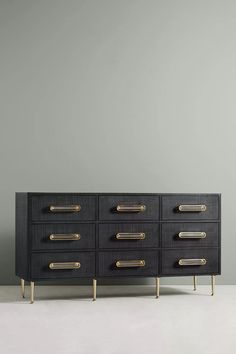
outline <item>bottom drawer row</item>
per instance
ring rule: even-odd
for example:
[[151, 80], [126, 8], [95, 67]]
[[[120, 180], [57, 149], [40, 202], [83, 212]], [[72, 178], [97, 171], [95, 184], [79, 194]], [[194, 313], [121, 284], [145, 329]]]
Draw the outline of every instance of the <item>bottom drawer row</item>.
[[[160, 251], [156, 250], [134, 251], [120, 251], [100, 252], [97, 254], [94, 252], [42, 253], [36, 253], [32, 254], [31, 265], [31, 279], [43, 279], [83, 277], [93, 277], [97, 272], [97, 276], [121, 276], [136, 276], [179, 275], [206, 274], [219, 274], [219, 249], [216, 248], [206, 249], [182, 250], [166, 250]], [[96, 258], [97, 256], [97, 271], [95, 270]]]

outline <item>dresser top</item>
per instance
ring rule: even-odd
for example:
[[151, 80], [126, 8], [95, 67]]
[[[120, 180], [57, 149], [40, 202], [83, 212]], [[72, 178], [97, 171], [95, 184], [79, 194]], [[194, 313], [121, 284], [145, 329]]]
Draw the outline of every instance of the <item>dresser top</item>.
[[144, 195], [155, 196], [182, 195], [216, 195], [221, 196], [221, 193], [196, 193], [198, 192], [184, 193], [179, 192], [177, 193], [147, 193], [141, 192], [143, 193], [133, 192], [84, 192], [16, 192], [16, 194], [20, 194], [37, 195], [109, 195], [114, 195], [118, 196], [127, 195]]

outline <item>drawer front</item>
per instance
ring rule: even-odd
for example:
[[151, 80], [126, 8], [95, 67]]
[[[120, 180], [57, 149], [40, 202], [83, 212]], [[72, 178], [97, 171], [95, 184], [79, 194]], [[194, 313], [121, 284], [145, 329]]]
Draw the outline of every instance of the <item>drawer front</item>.
[[[161, 275], [182, 275], [207, 274], [219, 274], [219, 249], [217, 248], [212, 249], [208, 248], [202, 248], [202, 249], [168, 250], [163, 250], [161, 254]], [[195, 265], [191, 263], [199, 263]], [[191, 261], [194, 260], [195, 262]]]
[[119, 251], [103, 252], [99, 252], [98, 258], [99, 268], [99, 276], [113, 276], [111, 277], [120, 276], [153, 276], [157, 275], [158, 271], [158, 251], [146, 251]]
[[31, 213], [33, 221], [54, 221], [61, 220], [68, 221], [93, 220], [95, 219], [95, 215], [96, 197], [92, 196], [76, 195], [58, 195], [40, 195], [32, 196], [32, 206]]
[[102, 220], [159, 220], [159, 196], [148, 196], [123, 195], [119, 196], [99, 196], [99, 219]]
[[219, 223], [163, 223], [162, 226], [162, 234], [161, 238], [162, 242], [162, 247], [173, 248], [191, 248], [200, 247], [218, 247], [219, 243]]
[[60, 223], [56, 224], [35, 224], [31, 226], [32, 250], [39, 250], [74, 249], [80, 249], [95, 248], [95, 224], [67, 224]]
[[158, 247], [159, 243], [159, 224], [141, 224], [143, 223], [131, 224], [126, 223], [120, 224], [99, 224], [99, 248], [120, 248], [124, 249], [131, 248], [157, 247]]
[[95, 274], [95, 252], [69, 252], [65, 253], [55, 252], [51, 252], [49, 253], [36, 253], [32, 254], [31, 263], [31, 276], [33, 280], [40, 279], [52, 279], [84, 277], [93, 277]]
[[170, 195], [168, 196], [162, 196], [162, 219], [165, 220], [214, 220], [219, 219], [219, 195]]

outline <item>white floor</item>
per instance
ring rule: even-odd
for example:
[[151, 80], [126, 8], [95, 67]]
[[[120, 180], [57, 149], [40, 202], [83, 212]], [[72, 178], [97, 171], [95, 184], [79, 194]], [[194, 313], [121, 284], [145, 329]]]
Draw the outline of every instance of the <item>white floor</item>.
[[20, 299], [19, 287], [11, 286], [1, 286], [0, 291], [0, 354], [7, 354], [73, 354], [114, 354], [180, 354], [232, 354], [236, 352], [236, 286], [216, 286], [216, 293], [212, 298], [209, 286], [199, 286], [195, 293], [190, 286], [161, 287], [160, 298], [156, 300], [154, 296], [155, 290], [153, 286], [98, 286], [98, 297], [96, 302], [92, 302], [91, 297], [92, 291], [91, 287], [73, 286], [42, 286], [36, 287], [36, 297], [33, 306], [28, 303], [29, 288], [26, 291], [27, 299]]

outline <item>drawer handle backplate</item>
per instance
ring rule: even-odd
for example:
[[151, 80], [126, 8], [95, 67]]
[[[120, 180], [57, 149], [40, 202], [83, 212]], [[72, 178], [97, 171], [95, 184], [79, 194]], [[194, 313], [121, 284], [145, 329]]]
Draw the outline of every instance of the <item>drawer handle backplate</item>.
[[81, 239], [81, 235], [80, 234], [76, 234], [75, 232], [75, 234], [71, 233], [72, 234], [51, 234], [49, 237], [50, 240], [55, 241], [76, 241]]
[[81, 266], [80, 262], [63, 262], [61, 263], [51, 263], [49, 264], [49, 268], [53, 270], [68, 269], [79, 269]]
[[202, 258], [204, 259], [180, 259], [178, 262], [179, 265], [184, 266], [193, 266], [200, 265], [198, 266], [206, 265], [207, 262], [206, 259]]
[[144, 205], [117, 205], [116, 210], [118, 212], [123, 212], [127, 213], [132, 212], [144, 212], [146, 210], [146, 206]]
[[203, 212], [207, 210], [207, 206], [203, 204], [193, 204], [187, 205], [188, 204], [184, 205], [179, 205], [177, 208], [179, 212]]
[[124, 261], [120, 260], [116, 262], [116, 266], [117, 268], [130, 267], [144, 267], [145, 265], [145, 260], [128, 260]]
[[49, 208], [50, 211], [53, 212], [80, 212], [81, 210], [81, 206], [79, 205], [51, 205]]
[[146, 236], [144, 232], [143, 234], [142, 232], [140, 233], [117, 233], [116, 235], [116, 239], [119, 240], [144, 240]]
[[178, 235], [179, 238], [184, 239], [202, 239], [206, 238], [207, 235], [206, 232], [179, 232]]

